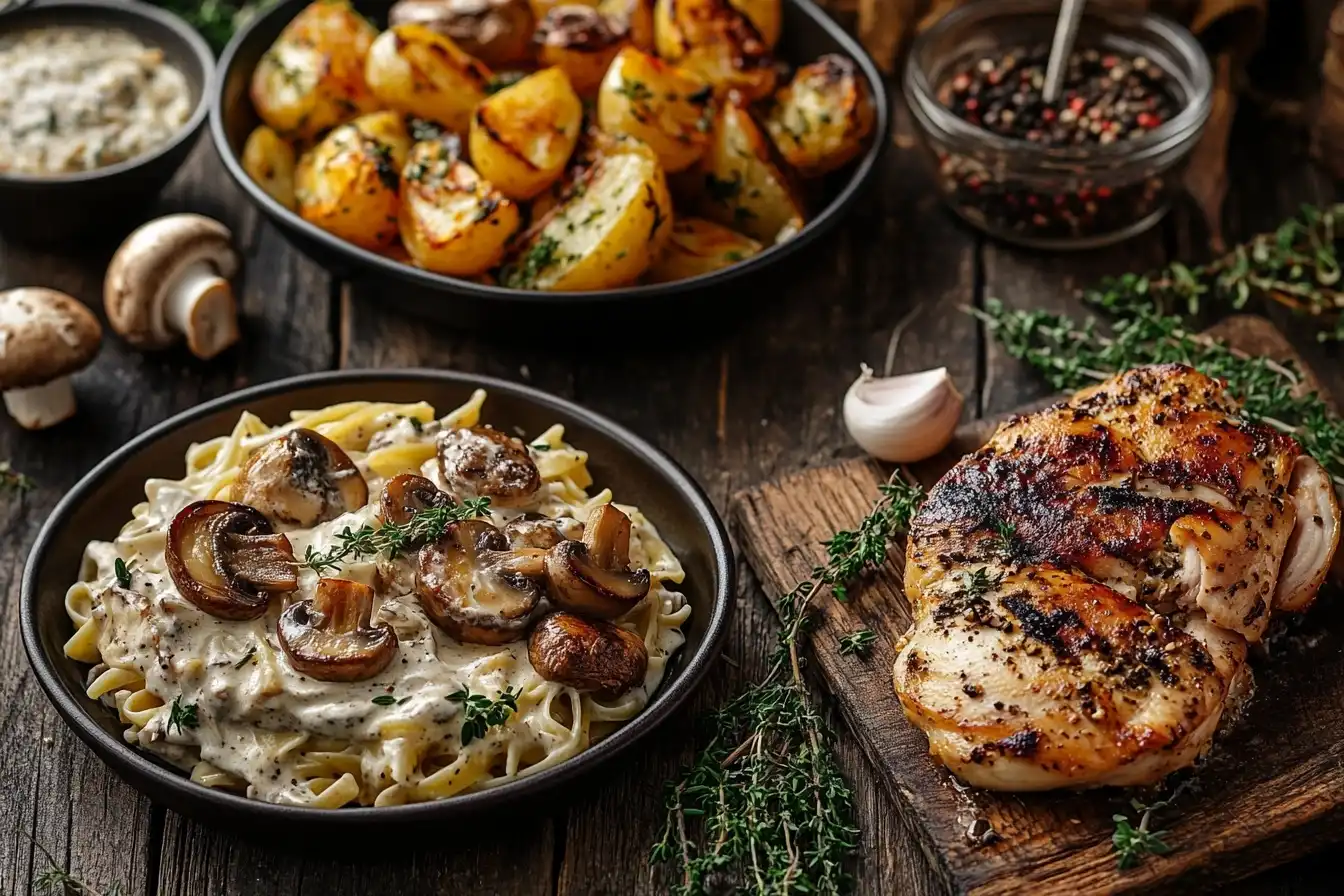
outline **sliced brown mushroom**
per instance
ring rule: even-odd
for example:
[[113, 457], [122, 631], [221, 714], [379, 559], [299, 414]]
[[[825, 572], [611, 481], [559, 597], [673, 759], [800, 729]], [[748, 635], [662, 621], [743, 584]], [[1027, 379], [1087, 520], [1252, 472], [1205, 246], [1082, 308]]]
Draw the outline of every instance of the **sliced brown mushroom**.
[[449, 495], [442, 491], [430, 480], [416, 474], [399, 474], [385, 484], [380, 501], [380, 515], [383, 520], [398, 525], [405, 525], [420, 511], [433, 508], [449, 508], [456, 503]]
[[520, 440], [489, 427], [471, 427], [446, 431], [438, 436], [437, 453], [445, 482], [465, 497], [487, 497], [496, 507], [522, 507], [533, 501], [541, 487], [541, 476], [524, 443]]
[[572, 518], [559, 518], [553, 519], [540, 514], [528, 513], [504, 525], [503, 532], [511, 547], [515, 549], [529, 548], [546, 550], [565, 540], [575, 540], [583, 537], [583, 524]]
[[608, 504], [593, 510], [585, 529], [583, 542], [563, 541], [547, 550], [546, 567], [552, 600], [561, 608], [588, 616], [606, 619], [617, 618], [632, 609], [647, 595], [650, 587], [650, 575], [647, 569], [628, 570], [631, 521], [622, 512]]
[[270, 521], [253, 507], [229, 502], [211, 500], [194, 502], [178, 513], [170, 525], [166, 550], [167, 568], [179, 592], [199, 609], [217, 618], [232, 620], [254, 619], [264, 614], [272, 594], [293, 591], [297, 585], [297, 567], [290, 542], [284, 535], [274, 534]]
[[313, 599], [294, 602], [281, 614], [277, 628], [280, 643], [294, 669], [303, 674], [322, 681], [347, 682], [362, 680], [375, 676], [386, 668], [397, 653], [399, 641], [388, 623], [370, 624], [374, 593], [372, 588], [359, 582], [336, 578], [321, 578], [318, 583]]
[[440, 628], [463, 643], [497, 645], [521, 639], [534, 619], [544, 593], [545, 552], [538, 550], [510, 550], [506, 537], [487, 521], [476, 519], [451, 524], [439, 540], [419, 550], [416, 567], [416, 591], [423, 609]]
[[547, 680], [590, 692], [600, 699], [612, 699], [643, 683], [647, 669], [648, 655], [643, 640], [637, 635], [610, 622], [586, 619], [566, 612], [558, 612], [548, 616], [537, 625], [529, 640], [529, 659], [538, 673]]
[[368, 500], [367, 484], [357, 467], [345, 452], [331, 440], [314, 431], [299, 428], [267, 443], [249, 458], [233, 488], [233, 497], [240, 502], [253, 506], [273, 521], [307, 528], [365, 506]]

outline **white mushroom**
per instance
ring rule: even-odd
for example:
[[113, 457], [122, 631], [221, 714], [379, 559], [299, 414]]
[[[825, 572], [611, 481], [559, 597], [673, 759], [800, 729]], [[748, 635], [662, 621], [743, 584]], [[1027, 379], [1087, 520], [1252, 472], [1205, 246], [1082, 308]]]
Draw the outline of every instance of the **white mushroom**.
[[860, 376], [850, 387], [843, 401], [843, 417], [849, 433], [866, 452], [880, 460], [903, 463], [923, 460], [940, 452], [952, 438], [963, 408], [963, 400], [945, 367], [892, 377], [875, 377], [872, 370], [865, 365]]
[[46, 288], [28, 287], [0, 292], [0, 386], [6, 408], [23, 428], [35, 430], [52, 426], [72, 416], [76, 408], [75, 395], [69, 376], [88, 365], [96, 355], [101, 341], [101, 327], [96, 318], [83, 304], [63, 293]]
[[201, 359], [211, 359], [238, 340], [237, 307], [229, 280], [237, 271], [239, 260], [227, 228], [215, 220], [194, 214], [176, 214], [150, 221], [133, 232], [118, 249], [107, 270], [104, 288], [106, 310], [111, 327], [135, 347], [145, 349], [166, 348], [184, 335], [191, 352]]

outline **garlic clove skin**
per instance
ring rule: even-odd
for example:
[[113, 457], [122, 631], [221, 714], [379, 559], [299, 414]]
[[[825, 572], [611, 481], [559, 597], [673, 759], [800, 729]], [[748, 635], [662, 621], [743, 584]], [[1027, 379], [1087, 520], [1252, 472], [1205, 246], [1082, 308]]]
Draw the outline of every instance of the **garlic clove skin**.
[[933, 456], [948, 445], [959, 422], [964, 403], [945, 367], [891, 377], [875, 377], [872, 370], [865, 365], [860, 376], [849, 388], [843, 401], [843, 416], [849, 434], [869, 454], [881, 460], [898, 463], [916, 462]]

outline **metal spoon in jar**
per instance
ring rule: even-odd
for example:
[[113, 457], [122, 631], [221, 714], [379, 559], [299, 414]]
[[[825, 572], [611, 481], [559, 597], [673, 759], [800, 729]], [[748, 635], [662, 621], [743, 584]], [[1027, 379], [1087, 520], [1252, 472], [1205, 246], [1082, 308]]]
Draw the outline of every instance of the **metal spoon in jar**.
[[1086, 0], [1062, 0], [1061, 7], [1054, 33], [1043, 90], [1043, 101], [1048, 104], [1054, 103], [1058, 100], [1067, 68], [1067, 64], [1074, 45]]

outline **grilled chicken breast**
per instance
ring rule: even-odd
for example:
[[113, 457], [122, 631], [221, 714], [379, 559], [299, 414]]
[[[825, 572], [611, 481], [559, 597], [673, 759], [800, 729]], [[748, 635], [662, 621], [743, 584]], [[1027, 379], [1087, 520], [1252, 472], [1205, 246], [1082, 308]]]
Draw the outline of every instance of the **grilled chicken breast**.
[[972, 785], [1003, 790], [1150, 784], [1189, 764], [1206, 750], [1225, 710], [1248, 683], [1247, 642], [1261, 639], [1273, 611], [1307, 609], [1330, 565], [1339, 537], [1340, 510], [1329, 477], [1292, 439], [1267, 426], [1246, 422], [1222, 383], [1185, 366], [1165, 365], [1129, 371], [1043, 411], [1007, 421], [983, 449], [961, 460], [933, 489], [911, 525], [904, 585], [915, 615], [894, 665], [895, 688], [908, 718], [928, 734], [932, 755]]

